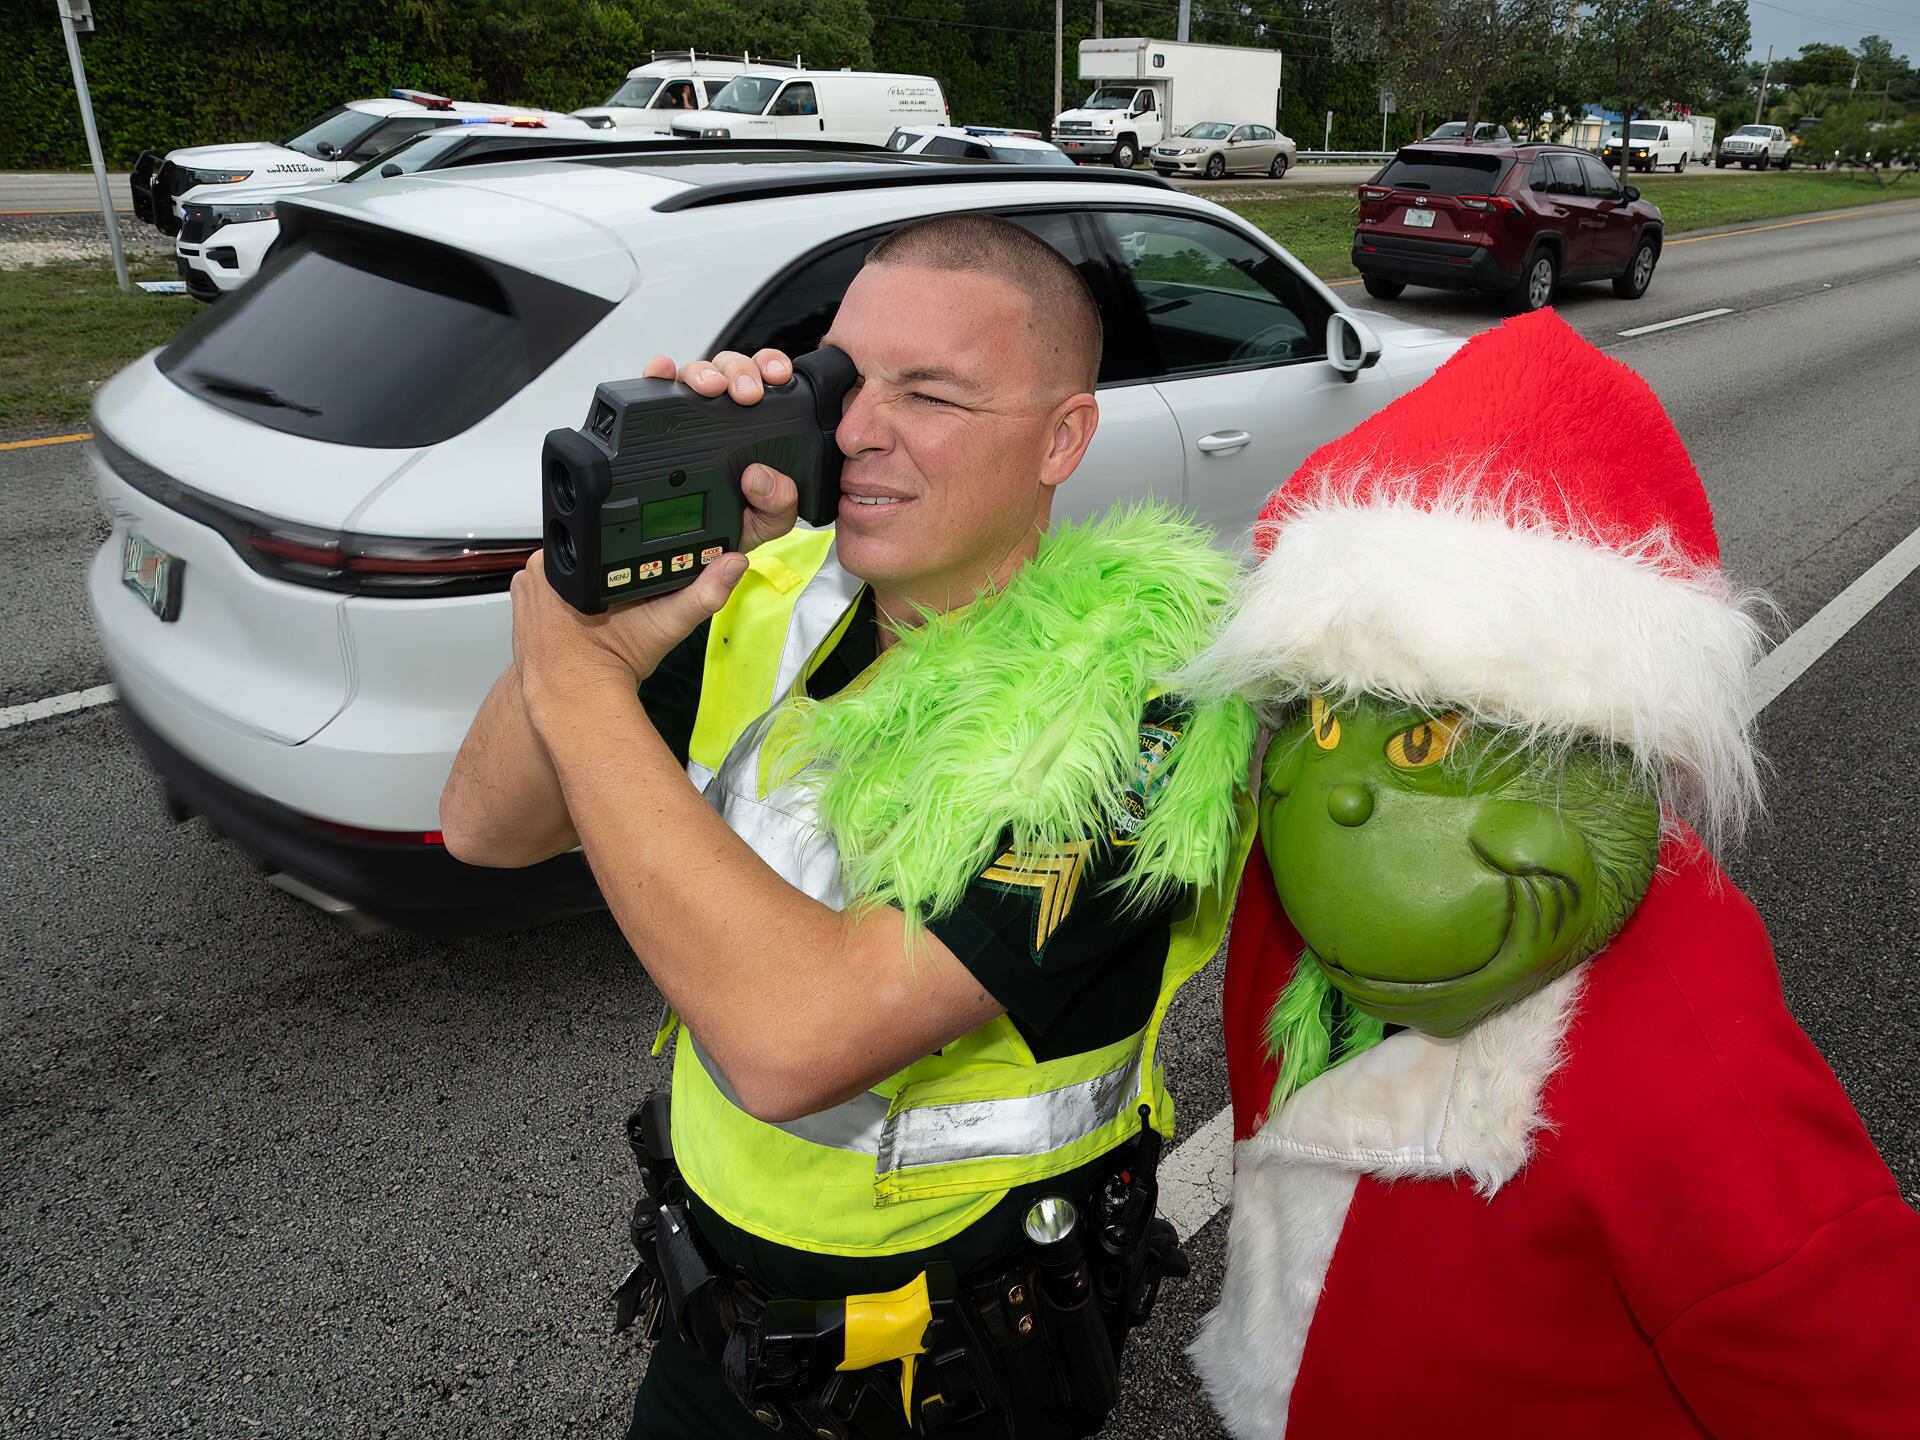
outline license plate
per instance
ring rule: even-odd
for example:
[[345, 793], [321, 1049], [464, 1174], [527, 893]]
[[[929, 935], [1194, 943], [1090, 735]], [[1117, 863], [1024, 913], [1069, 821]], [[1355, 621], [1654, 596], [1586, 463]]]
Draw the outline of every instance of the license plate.
[[162, 622], [171, 622], [177, 619], [180, 609], [184, 561], [159, 549], [140, 535], [129, 532], [123, 550], [123, 582], [140, 596]]
[[1414, 228], [1433, 228], [1435, 221], [1435, 211], [1420, 209], [1408, 209], [1405, 215], [1405, 223]]

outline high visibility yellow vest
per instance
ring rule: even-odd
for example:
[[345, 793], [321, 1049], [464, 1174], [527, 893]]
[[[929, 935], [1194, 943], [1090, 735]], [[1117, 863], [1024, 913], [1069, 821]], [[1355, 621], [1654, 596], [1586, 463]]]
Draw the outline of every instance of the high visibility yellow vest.
[[[1156, 1059], [1156, 1039], [1176, 991], [1215, 954], [1224, 936], [1238, 862], [1227, 885], [1195, 894], [1173, 922], [1157, 1002], [1143, 1029], [1098, 1050], [1038, 1062], [1008, 1016], [1000, 1016], [850, 1101], [788, 1123], [760, 1122], [738, 1105], [729, 1083], [689, 1031], [670, 1016], [657, 1043], [678, 1032], [673, 1072], [673, 1127], [676, 1158], [688, 1185], [722, 1219], [764, 1239], [802, 1251], [847, 1256], [895, 1255], [941, 1244], [983, 1216], [1012, 1188], [1067, 1172], [1126, 1142], [1139, 1131], [1142, 1104], [1161, 1135], [1173, 1134], [1173, 1106]], [[832, 531], [797, 530], [756, 550], [729, 603], [712, 621], [687, 771], [724, 819], [781, 876], [822, 903], [843, 908], [838, 855], [804, 792], [769, 773], [763, 745], [782, 708], [845, 633], [862, 589], [832, 558]], [[1244, 813], [1242, 862], [1255, 827]]]

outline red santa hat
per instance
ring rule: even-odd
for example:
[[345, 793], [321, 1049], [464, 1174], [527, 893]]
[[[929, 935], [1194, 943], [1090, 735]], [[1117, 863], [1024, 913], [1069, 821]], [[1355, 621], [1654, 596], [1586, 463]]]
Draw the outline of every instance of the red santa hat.
[[1665, 805], [1712, 836], [1737, 833], [1758, 795], [1749, 675], [1763, 645], [1761, 596], [1737, 592], [1723, 573], [1708, 499], [1680, 438], [1649, 386], [1624, 365], [1605, 356], [1550, 312], [1536, 312], [1474, 338], [1424, 384], [1313, 455], [1269, 500], [1254, 530], [1257, 560], [1222, 635], [1186, 677], [1198, 691], [1235, 690], [1258, 703], [1366, 693], [1508, 729], [1538, 743], [1595, 739], [1624, 747], [1658, 786]]

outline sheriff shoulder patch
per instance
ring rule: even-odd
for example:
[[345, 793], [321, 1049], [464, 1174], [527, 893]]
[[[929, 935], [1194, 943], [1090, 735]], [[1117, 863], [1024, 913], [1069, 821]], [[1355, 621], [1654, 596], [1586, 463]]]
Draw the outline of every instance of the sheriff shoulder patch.
[[1133, 845], [1138, 830], [1145, 820], [1155, 797], [1166, 783], [1166, 759], [1184, 732], [1185, 716], [1174, 715], [1145, 721], [1141, 725], [1134, 771], [1120, 797], [1120, 811], [1113, 828], [1111, 843], [1117, 846]]

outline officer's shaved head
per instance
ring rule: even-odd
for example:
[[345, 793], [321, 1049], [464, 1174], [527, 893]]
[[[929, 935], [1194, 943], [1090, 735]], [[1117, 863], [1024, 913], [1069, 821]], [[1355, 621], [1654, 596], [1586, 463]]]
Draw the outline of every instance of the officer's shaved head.
[[1044, 368], [1058, 375], [1066, 394], [1093, 390], [1098, 376], [1102, 345], [1102, 330], [1097, 305], [1086, 283], [1064, 256], [1043, 240], [1010, 221], [987, 214], [965, 213], [940, 216], [908, 224], [881, 241], [868, 255], [866, 265], [912, 265], [936, 271], [977, 273], [1005, 280], [1025, 295], [1031, 307], [1030, 338], [1051, 357]]

